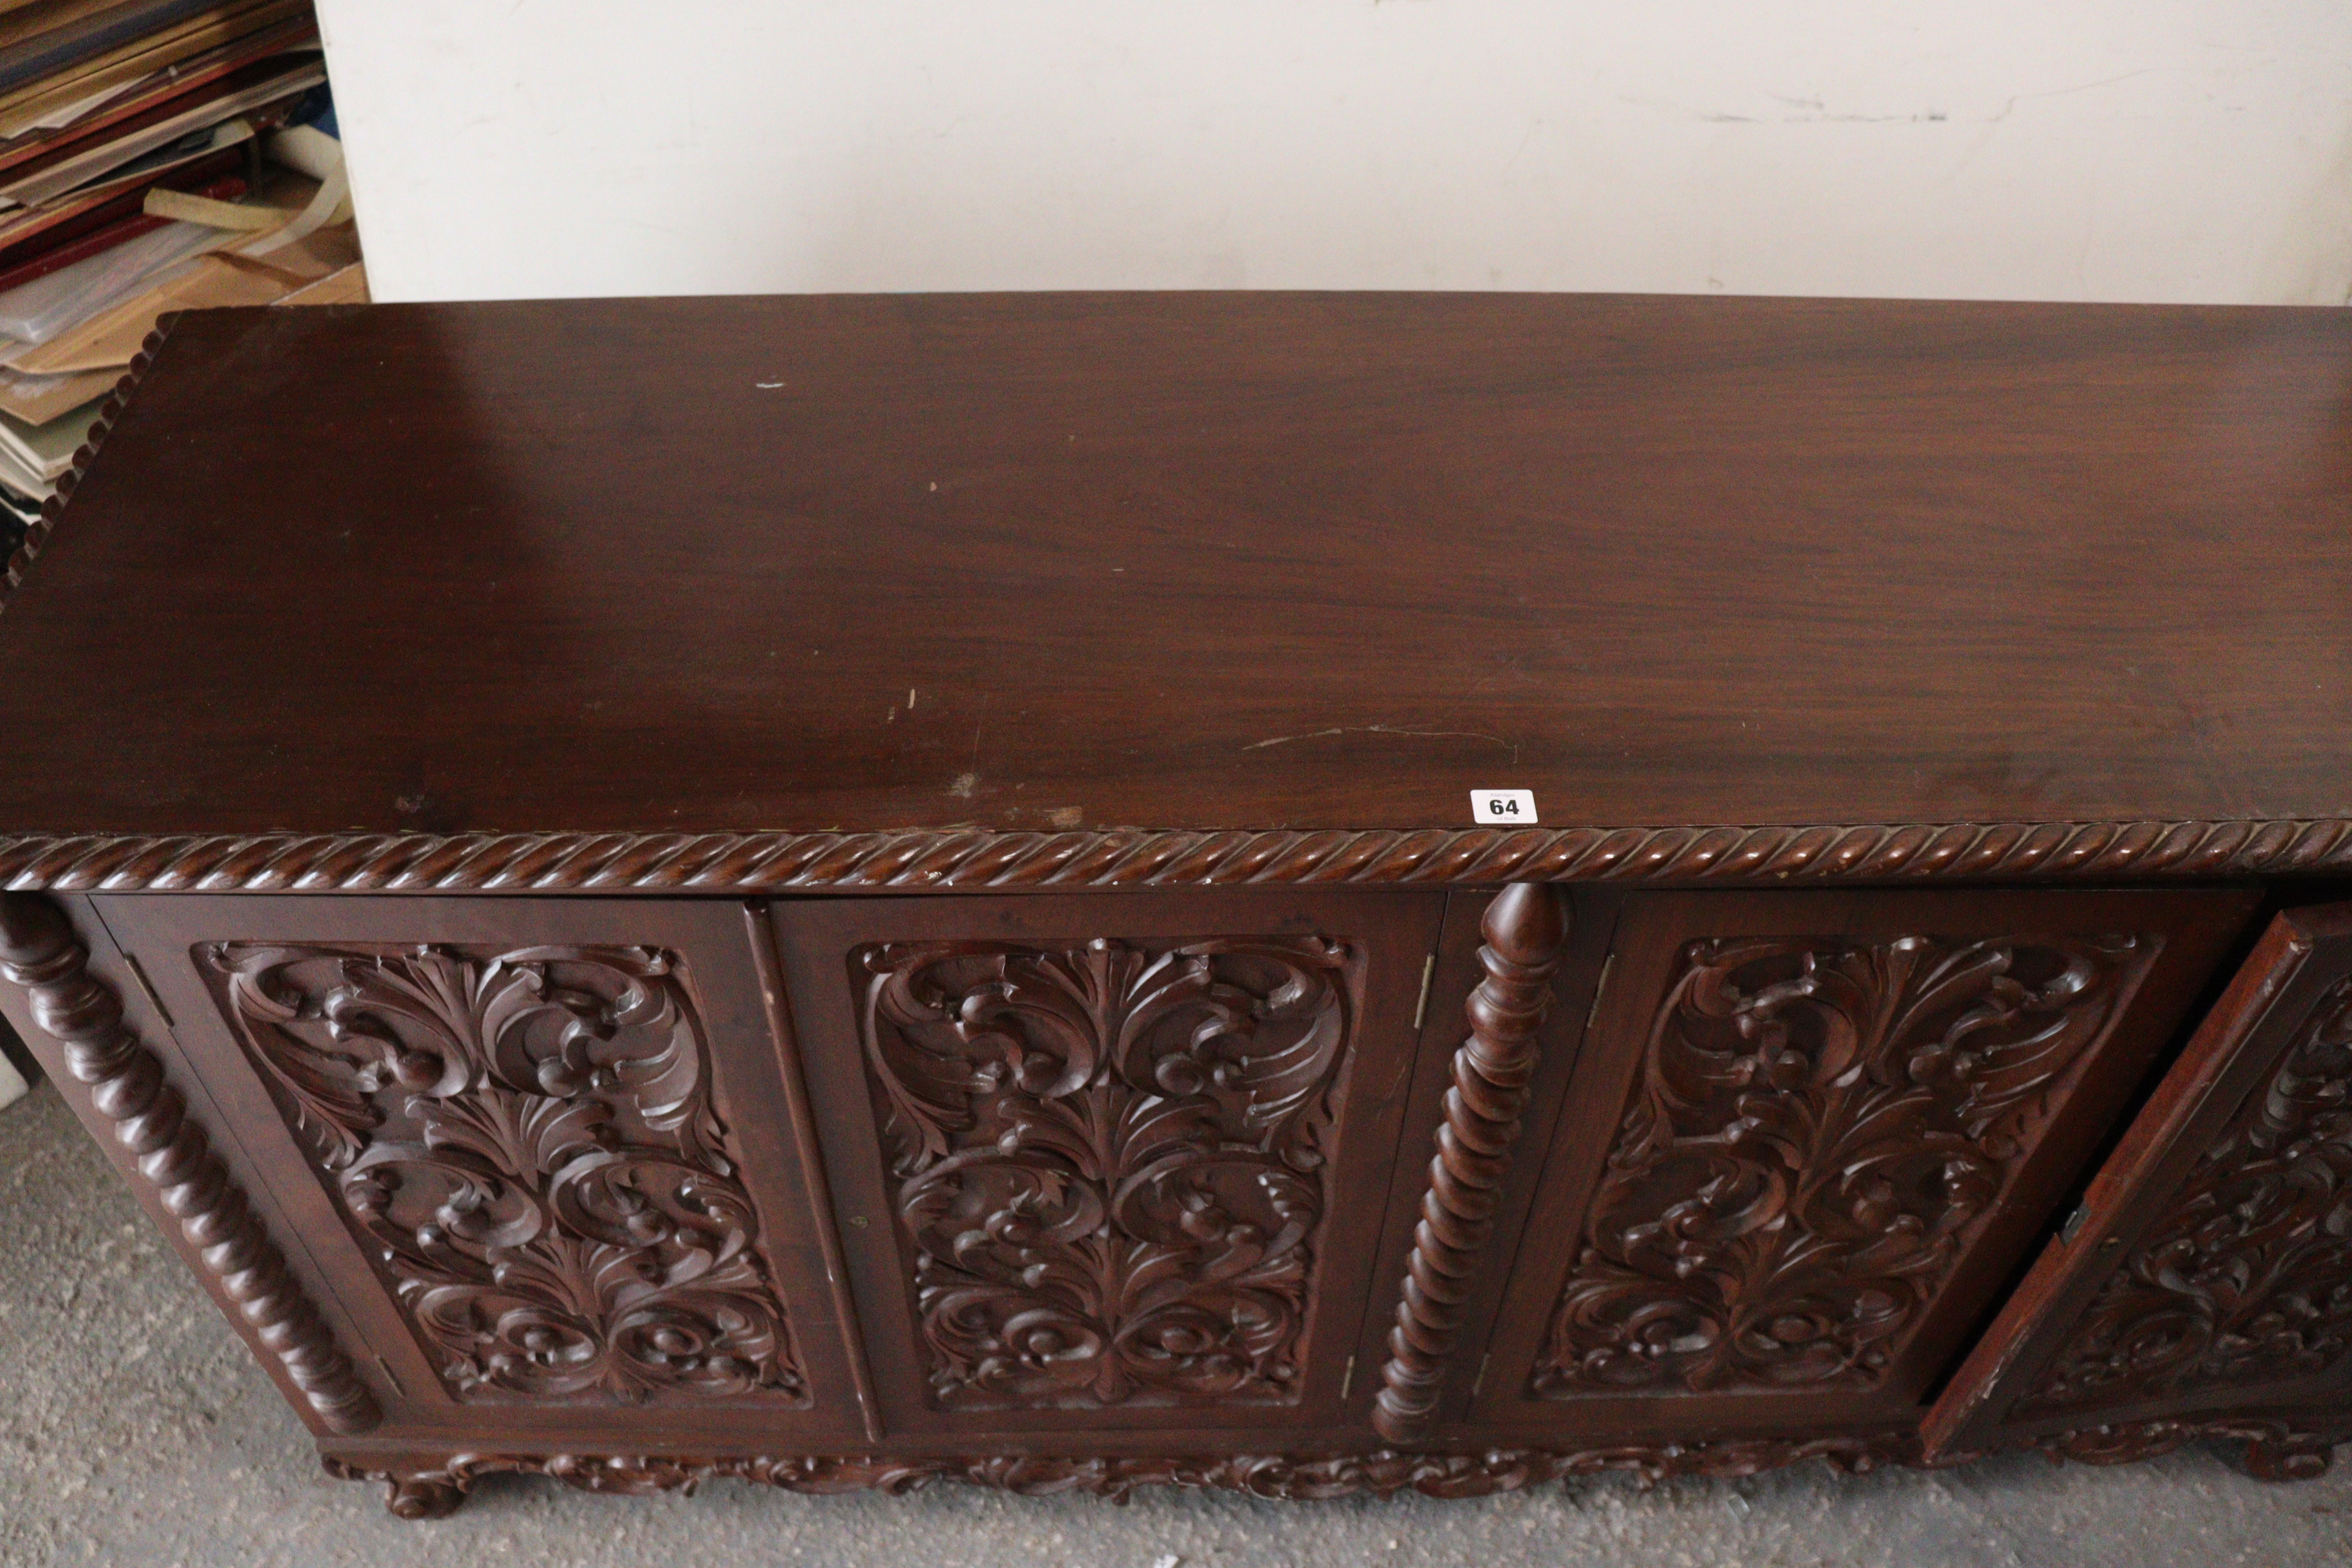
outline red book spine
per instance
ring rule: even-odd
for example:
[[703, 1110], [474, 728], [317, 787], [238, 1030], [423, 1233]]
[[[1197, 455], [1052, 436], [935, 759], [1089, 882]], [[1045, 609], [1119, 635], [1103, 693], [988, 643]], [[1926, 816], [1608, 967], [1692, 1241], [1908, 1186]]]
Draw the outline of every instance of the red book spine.
[[[173, 220], [139, 213], [54, 247], [32, 258], [0, 272], [0, 292], [34, 280], [156, 229]], [[228, 177], [204, 186], [194, 194], [216, 199], [232, 200], [246, 193], [246, 182], [240, 177]]]

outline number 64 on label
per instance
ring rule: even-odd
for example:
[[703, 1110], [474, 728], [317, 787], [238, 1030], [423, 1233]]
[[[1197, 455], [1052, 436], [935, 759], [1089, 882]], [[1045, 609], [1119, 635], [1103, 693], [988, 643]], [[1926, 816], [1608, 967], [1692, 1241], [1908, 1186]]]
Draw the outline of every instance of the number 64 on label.
[[1471, 791], [1474, 822], [1478, 824], [1524, 826], [1538, 825], [1533, 791], [1522, 789], [1489, 789]]

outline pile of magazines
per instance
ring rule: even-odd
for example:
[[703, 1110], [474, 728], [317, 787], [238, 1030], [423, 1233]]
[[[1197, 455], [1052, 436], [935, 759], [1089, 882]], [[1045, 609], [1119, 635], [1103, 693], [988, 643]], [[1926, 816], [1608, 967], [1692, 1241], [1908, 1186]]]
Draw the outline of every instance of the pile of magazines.
[[319, 31], [310, 0], [0, 0], [0, 540], [53, 492], [104, 401], [161, 315], [206, 306], [365, 298]]

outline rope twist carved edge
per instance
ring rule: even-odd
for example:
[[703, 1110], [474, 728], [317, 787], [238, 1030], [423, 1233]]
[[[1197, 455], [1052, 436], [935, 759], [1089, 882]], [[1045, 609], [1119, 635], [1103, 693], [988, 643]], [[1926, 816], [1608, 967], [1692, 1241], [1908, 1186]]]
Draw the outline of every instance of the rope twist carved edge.
[[[2352, 818], [2237, 818], [1854, 825], [1583, 826], [1559, 829], [1170, 830], [1128, 828], [1047, 833], [964, 826], [878, 832], [579, 833], [138, 835], [28, 834], [0, 837], [0, 887], [15, 889], [388, 890], [615, 889], [747, 892], [807, 888], [978, 888], [1611, 880], [1692, 881], [2023, 879], [2131, 876], [2221, 877], [2352, 869]], [[5, 608], [178, 318], [173, 311], [147, 338], [18, 550], [0, 572], [0, 609]]]
[[1048, 833], [964, 827], [870, 833], [532, 833], [125, 836], [26, 835], [0, 837], [0, 886], [21, 890], [667, 890], [740, 893], [822, 888], [874, 889], [1601, 881], [1696, 882], [2031, 880], [2131, 877], [2235, 877], [2352, 869], [2352, 818], [1842, 826], [1571, 827], [1554, 829], [1193, 830], [1108, 829]]
[[1433, 1158], [1373, 1415], [1373, 1426], [1391, 1442], [1410, 1443], [1424, 1435], [1438, 1403], [1449, 1360], [1458, 1340], [1471, 1275], [1491, 1236], [1501, 1182], [1508, 1170], [1538, 1052], [1538, 1034], [1549, 1006], [1549, 979], [1559, 963], [1568, 929], [1561, 899], [1545, 885], [1523, 882], [1508, 886], [1490, 903], [1482, 920], [1479, 961], [1486, 973], [1465, 1005], [1471, 1037], [1456, 1052]]
[[377, 1426], [382, 1415], [219, 1158], [210, 1151], [205, 1134], [188, 1116], [183, 1097], [164, 1081], [162, 1063], [126, 1026], [119, 998], [88, 972], [88, 953], [74, 939], [64, 913], [46, 899], [13, 892], [0, 898], [0, 977], [25, 990], [35, 1025], [58, 1043], [72, 1078], [89, 1089], [92, 1105], [106, 1118], [215, 1279], [330, 1430], [350, 1435]]

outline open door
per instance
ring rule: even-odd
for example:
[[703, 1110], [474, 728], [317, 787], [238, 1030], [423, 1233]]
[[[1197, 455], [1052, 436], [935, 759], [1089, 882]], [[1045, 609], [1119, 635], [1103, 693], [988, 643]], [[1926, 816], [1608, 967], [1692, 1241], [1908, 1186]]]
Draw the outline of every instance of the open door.
[[2281, 914], [2090, 1187], [2085, 1197], [1935, 1405], [1924, 1434], [1931, 1458], [2028, 1444], [2084, 1459], [2122, 1461], [2206, 1436], [2247, 1439], [2252, 1469], [2276, 1479], [2325, 1469], [2329, 1444], [2352, 1437], [2352, 903]]
[[1518, 1238], [1507, 1268], [1485, 1268], [1467, 1294], [1465, 1345], [1437, 1405], [1433, 1440], [1538, 1448], [1708, 1441], [1838, 1442], [1849, 1452], [1904, 1452], [1937, 1390], [2098, 1150], [2258, 907], [2251, 889], [1992, 891], [1910, 889], [1641, 892], [1624, 900], [1580, 1046], [1553, 1100], [1531, 1097], [1528, 1124], [1549, 1131], [1522, 1155], [1539, 1173], [1498, 1207], [1497, 1234]]

